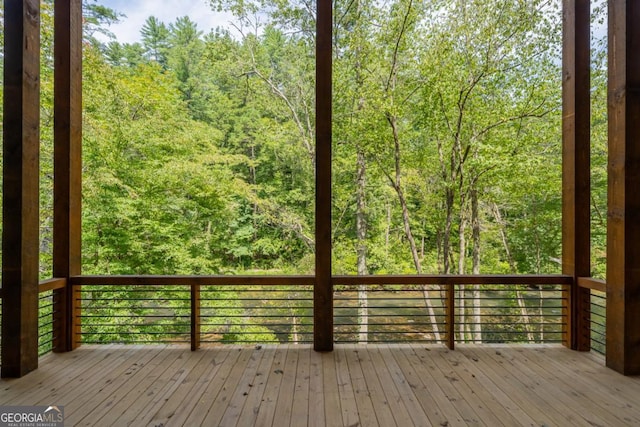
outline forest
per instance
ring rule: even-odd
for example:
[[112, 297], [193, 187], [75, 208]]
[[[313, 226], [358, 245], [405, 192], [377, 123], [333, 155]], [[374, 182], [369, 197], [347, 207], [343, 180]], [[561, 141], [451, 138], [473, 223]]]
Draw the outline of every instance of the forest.
[[[334, 0], [333, 50], [333, 274], [544, 274], [561, 272], [561, 3], [557, 0], [388, 0]], [[233, 13], [232, 24], [204, 33], [188, 15], [163, 23], [151, 14], [140, 29], [140, 43], [120, 43], [109, 30], [109, 24], [128, 18], [96, 1], [84, 1], [82, 274], [314, 274], [315, 95], [315, 37], [315, 2], [308, 0], [209, 0], [211, 9]], [[604, 276], [606, 220], [606, 39], [593, 33], [592, 203], [593, 277]], [[53, 75], [52, 0], [42, 0], [41, 115], [41, 276], [51, 278]], [[593, 8], [594, 23], [603, 22], [602, 3]]]

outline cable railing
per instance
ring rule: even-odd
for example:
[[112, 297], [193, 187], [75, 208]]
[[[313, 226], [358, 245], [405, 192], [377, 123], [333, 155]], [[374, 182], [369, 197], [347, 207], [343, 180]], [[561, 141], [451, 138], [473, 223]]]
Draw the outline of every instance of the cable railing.
[[[207, 343], [306, 343], [313, 341], [313, 277], [283, 278], [235, 279], [225, 283], [223, 278], [207, 279], [177, 278], [173, 280], [140, 276], [117, 279], [110, 285], [108, 277], [88, 279], [77, 294], [76, 301], [80, 309], [75, 330], [78, 343], [191, 343], [192, 349]], [[357, 278], [334, 277], [333, 312], [334, 342], [339, 343], [411, 342], [444, 343], [451, 348], [457, 343], [561, 343], [566, 322], [564, 283], [554, 286], [549, 278], [532, 280], [533, 284], [525, 284], [527, 277], [511, 278], [503, 285], [494, 277], [474, 280], [489, 283], [457, 284], [448, 276], [439, 285], [433, 277], [420, 284], [417, 276], [395, 277], [385, 284], [385, 278], [369, 276], [365, 283], [357, 283]]]
[[48, 290], [39, 293], [39, 304], [38, 327], [38, 351], [39, 357], [52, 351], [54, 335], [53, 321], [54, 313], [53, 290]]
[[173, 343], [188, 342], [190, 335], [190, 299], [189, 288], [177, 286], [84, 286], [75, 299], [80, 307], [81, 314], [77, 317], [76, 340], [82, 343], [90, 344], [113, 343]]
[[[76, 344], [145, 343], [191, 344], [192, 350], [206, 344], [310, 343], [314, 341], [314, 276], [255, 277], [247, 276], [77, 276], [70, 279], [53, 279], [41, 283], [39, 302], [39, 354], [45, 354], [64, 341], [56, 339], [56, 320], [65, 318], [56, 312], [55, 293], [72, 292], [71, 336]], [[451, 348], [460, 343], [562, 343], [568, 326], [568, 303], [571, 278], [565, 276], [333, 276], [333, 338], [335, 343], [441, 343]], [[595, 351], [604, 352], [604, 294], [593, 291], [591, 310], [592, 345]]]
[[590, 326], [591, 348], [594, 352], [605, 355], [606, 351], [606, 292], [592, 289], [590, 297]]
[[[170, 285], [154, 285], [128, 286], [114, 285], [110, 286], [83, 286], [77, 300], [80, 305], [82, 314], [77, 317], [77, 335], [81, 343], [182, 343], [190, 341], [193, 330], [197, 331], [197, 340], [201, 343], [295, 343], [311, 342], [313, 337], [313, 309], [312, 288], [308, 286], [240, 286], [200, 285], [196, 297], [191, 287]], [[196, 325], [192, 324], [191, 308], [195, 299], [198, 303]]]
[[445, 341], [445, 332], [447, 328], [446, 297], [439, 290], [431, 289], [417, 285], [341, 285], [334, 292], [334, 335], [336, 343], [349, 343], [353, 342], [366, 343], [386, 342], [390, 343], [405, 342], [439, 343]]
[[200, 343], [306, 343], [313, 342], [313, 290], [311, 286], [236, 286], [205, 286], [201, 287], [200, 306]]
[[567, 323], [563, 309], [566, 304], [566, 298], [561, 287], [554, 285], [507, 285], [503, 286], [461, 285], [456, 292], [456, 326], [457, 342], [490, 343], [562, 343], [563, 330]]
[[[52, 290], [42, 290], [38, 296], [38, 355], [42, 356], [52, 351], [54, 335], [53, 320], [54, 313], [53, 294]], [[0, 318], [2, 314], [3, 300], [0, 297]]]
[[[358, 285], [344, 286], [335, 292], [335, 334], [337, 342], [421, 342], [430, 343], [449, 342], [450, 322], [453, 326], [454, 337], [450, 339], [456, 343], [561, 343], [563, 336], [563, 327], [567, 325], [563, 308], [566, 302], [560, 285], [486, 285], [425, 286], [413, 285]], [[448, 292], [454, 292], [452, 318], [448, 312], [449, 299]]]

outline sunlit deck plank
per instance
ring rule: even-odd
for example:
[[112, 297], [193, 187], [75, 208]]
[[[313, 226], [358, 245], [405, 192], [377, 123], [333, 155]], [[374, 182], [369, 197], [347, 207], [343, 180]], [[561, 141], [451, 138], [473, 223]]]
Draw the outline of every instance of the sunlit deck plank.
[[449, 351], [441, 353], [442, 357], [446, 359], [452, 368], [460, 373], [460, 377], [475, 394], [484, 401], [488, 408], [493, 412], [507, 425], [515, 425], [519, 424], [530, 425], [535, 425], [539, 424], [526, 412], [520, 407], [515, 399], [507, 392], [503, 390], [494, 382], [489, 374], [479, 367], [477, 358], [469, 357], [465, 349], [455, 351]]
[[[172, 348], [165, 352], [170, 353], [161, 363], [159, 358], [154, 359], [155, 367], [145, 375], [143, 379], [136, 384], [134, 384], [125, 395], [125, 390], [121, 390], [122, 394], [122, 398], [116, 403], [105, 405], [104, 412], [104, 425], [121, 425], [134, 418], [139, 414], [144, 413], [146, 408], [153, 402], [156, 395], [171, 378], [165, 375], [166, 371], [172, 371], [179, 370], [179, 365], [185, 365], [189, 355], [184, 353], [184, 349]], [[88, 422], [89, 425], [93, 425], [93, 422]]]
[[390, 374], [401, 398], [412, 420], [414, 425], [419, 426], [424, 425], [428, 422], [428, 417], [421, 406], [409, 384], [392, 354], [392, 352], [403, 351], [396, 346], [392, 350], [385, 345], [380, 345], [380, 352], [386, 367]]
[[373, 363], [371, 356], [371, 351], [372, 346], [368, 345], [365, 347], [360, 346], [358, 353], [362, 370], [364, 375], [365, 381], [371, 398], [378, 423], [382, 426], [394, 426], [398, 425], [395, 420], [394, 415], [384, 392], [384, 387], [379, 378]]
[[[119, 372], [124, 372], [131, 367], [133, 363], [143, 362], [145, 359], [141, 357], [140, 351], [144, 346], [128, 346], [114, 349], [111, 353], [109, 358], [105, 358], [97, 365], [87, 368], [71, 382], [67, 383], [60, 387], [54, 392], [42, 397], [38, 397], [37, 402], [43, 404], [47, 404], [53, 399], [63, 398], [71, 403], [65, 408], [65, 417], [73, 417], [73, 413], [76, 409], [81, 410], [85, 409], [82, 413], [82, 417], [86, 414], [86, 407], [83, 406], [88, 400], [93, 398], [92, 394], [86, 392], [86, 390], [102, 390], [117, 377]], [[85, 349], [78, 349], [79, 354], [85, 353]], [[97, 353], [96, 351], [88, 353], [89, 355]], [[108, 369], [103, 368], [108, 365]], [[162, 347], [157, 348], [161, 351]]]
[[513, 417], [511, 413], [504, 407], [506, 405], [510, 406], [510, 399], [499, 403], [485, 388], [480, 386], [473, 376], [469, 375], [464, 365], [460, 366], [460, 361], [451, 356], [457, 352], [451, 351], [439, 351], [436, 359], [447, 378], [454, 386], [458, 390], [465, 401], [474, 403], [472, 407], [476, 413], [481, 418], [482, 422], [491, 426], [500, 426], [498, 425], [510, 426], [518, 423], [519, 420]]
[[297, 348], [289, 344], [287, 347], [287, 355], [282, 374], [282, 381], [280, 387], [273, 420], [273, 425], [280, 426], [289, 426], [291, 422], [292, 409], [294, 394], [299, 352]]
[[204, 405], [193, 409], [191, 415], [197, 414], [201, 412], [207, 413], [203, 420], [193, 424], [188, 420], [187, 425], [193, 425], [214, 426], [220, 425], [220, 421], [225, 410], [232, 402], [232, 398], [240, 382], [243, 375], [247, 369], [251, 370], [256, 368], [258, 364], [257, 358], [261, 356], [261, 352], [256, 352], [255, 349], [241, 349], [239, 358], [231, 369], [222, 386], [214, 399], [209, 400], [212, 404], [208, 405], [209, 399], [203, 399]]
[[[477, 364], [479, 368], [487, 377], [528, 415], [536, 421], [535, 425], [550, 425], [552, 420], [560, 422], [566, 419], [555, 407], [551, 407], [536, 394], [531, 392], [529, 388], [521, 384], [517, 379], [518, 373], [513, 374], [508, 370], [497, 364], [487, 355], [487, 351], [494, 351], [496, 350], [479, 349], [475, 347], [458, 347], [458, 351]], [[562, 424], [566, 424], [565, 420]]]
[[400, 393], [397, 389], [393, 380], [392, 374], [388, 370], [380, 353], [380, 346], [371, 346], [368, 352], [371, 354], [371, 360], [376, 371], [381, 384], [383, 385], [383, 391], [397, 425], [402, 427], [414, 425], [410, 415], [405, 405], [402, 397]]
[[322, 367], [323, 381], [325, 422], [327, 426], [332, 425], [342, 425], [342, 419], [341, 404], [337, 379], [334, 354], [330, 353], [322, 353]]
[[359, 422], [359, 418], [355, 395], [346, 358], [344, 347], [341, 346], [334, 349], [334, 361], [336, 368], [336, 375], [340, 400], [340, 406], [342, 417], [342, 424], [348, 426], [357, 425]]
[[417, 356], [420, 360], [420, 362], [425, 363], [431, 378], [431, 382], [430, 386], [439, 388], [451, 402], [453, 402], [457, 410], [462, 417], [463, 421], [466, 425], [485, 425], [478, 416], [473, 408], [477, 404], [473, 401], [469, 402], [464, 399], [453, 385], [446, 372], [443, 372], [439, 363], [435, 363], [439, 360], [438, 351], [449, 351], [442, 348], [436, 348], [432, 349], [416, 345], [414, 349]]
[[637, 399], [629, 399], [627, 395], [623, 395], [615, 401], [608, 399], [610, 393], [603, 388], [596, 387], [580, 375], [576, 375], [565, 369], [566, 363], [571, 363], [570, 359], [563, 361], [556, 360], [564, 356], [550, 357], [542, 349], [538, 349], [524, 353], [515, 349], [511, 348], [504, 351], [508, 353], [518, 352], [512, 357], [529, 361], [537, 366], [548, 375], [551, 367], [553, 374], [553, 379], [560, 389], [571, 389], [570, 397], [581, 402], [589, 402], [590, 410], [595, 412], [610, 425], [625, 424], [633, 424], [640, 425], [640, 416], [637, 412], [640, 407]]
[[84, 418], [78, 422], [73, 423], [77, 426], [107, 426], [115, 424], [115, 420], [119, 419], [132, 404], [141, 405], [144, 403], [147, 391], [152, 387], [153, 383], [160, 379], [165, 371], [184, 350], [179, 348], [168, 348], [164, 349], [158, 349], [157, 354], [145, 364], [141, 366], [139, 371], [135, 372], [135, 375], [131, 375], [113, 392], [109, 393], [108, 398], [104, 400], [98, 405], [91, 405], [94, 409]]
[[308, 427], [322, 427], [326, 425], [325, 420], [325, 415], [324, 410], [325, 406], [323, 382], [322, 354], [311, 350], [310, 355], [309, 389], [309, 396]]
[[[10, 398], [13, 404], [19, 404], [21, 400], [34, 402], [39, 396], [48, 397], [58, 389], [63, 389], [75, 380], [84, 381], [83, 373], [92, 367], [107, 359], [112, 361], [116, 358], [126, 357], [126, 350], [121, 347], [116, 350], [114, 345], [105, 345], [102, 352], [84, 351], [56, 354], [50, 353], [42, 357], [39, 362], [39, 366], [46, 366], [49, 359], [55, 358], [58, 365], [57, 369], [39, 369], [29, 374], [29, 382], [23, 381], [5, 380], [1, 382], [0, 404], [6, 404]], [[75, 363], [67, 363], [72, 360]]]
[[236, 425], [241, 426], [254, 426], [257, 418], [266, 389], [268, 377], [273, 365], [277, 347], [272, 345], [265, 348], [264, 353], [259, 366], [252, 381], [248, 385], [248, 393], [243, 410], [239, 413]]
[[[492, 351], [484, 352], [483, 357], [489, 357], [493, 363], [508, 371], [512, 374], [516, 381], [530, 393], [537, 398], [539, 407], [544, 408], [544, 413], [555, 409], [557, 415], [553, 419], [556, 424], [560, 422], [565, 425], [587, 426], [594, 425], [587, 422], [584, 417], [579, 411], [563, 402], [563, 395], [557, 390], [556, 386], [548, 382], [526, 364], [521, 361], [506, 357], [503, 353], [504, 349], [500, 348]], [[600, 422], [595, 425], [606, 425]]]
[[290, 425], [291, 427], [308, 426], [310, 382], [310, 358], [311, 348], [304, 348], [298, 351], [299, 355], [297, 367], [297, 373], [295, 379], [295, 388]]
[[277, 346], [276, 351], [272, 365], [268, 375], [264, 396], [257, 414], [256, 427], [267, 427], [273, 425], [273, 420], [279, 392], [282, 380], [287, 353], [287, 346]]
[[597, 402], [590, 401], [581, 396], [583, 390], [579, 383], [575, 382], [569, 386], [559, 378], [564, 374], [565, 370], [561, 369], [549, 369], [549, 366], [539, 365], [533, 362], [528, 355], [532, 355], [537, 351], [534, 350], [525, 354], [518, 353], [508, 347], [500, 349], [502, 357], [509, 358], [525, 373], [530, 372], [530, 375], [535, 375], [541, 383], [545, 393], [554, 398], [559, 403], [571, 409], [575, 414], [580, 423], [586, 423], [586, 425], [616, 425], [620, 424], [620, 420], [608, 413], [599, 409]]
[[459, 345], [454, 352], [438, 346], [381, 344], [357, 345], [337, 345], [333, 353], [315, 353], [309, 345], [239, 346], [211, 346], [192, 352], [185, 346], [84, 346], [72, 353], [47, 355], [41, 359], [39, 370], [22, 378], [0, 381], [0, 397], [5, 405], [31, 404], [64, 406], [68, 425], [239, 426], [336, 426], [357, 424], [362, 426], [459, 425], [636, 425], [640, 419], [640, 377], [625, 377], [604, 367], [601, 361], [588, 354], [574, 352], [559, 346], [501, 346]]
[[[640, 381], [632, 381], [612, 382], [610, 378], [617, 377], [611, 369], [605, 369], [605, 363], [604, 358], [598, 355], [569, 352], [564, 352], [556, 356], [552, 348], [543, 347], [535, 350], [538, 352], [544, 352], [546, 356], [553, 354], [553, 360], [558, 361], [561, 367], [571, 366], [571, 370], [581, 374], [580, 376], [596, 379], [602, 384], [602, 389], [614, 394], [618, 394], [623, 393], [621, 397], [630, 396], [637, 397], [640, 393]], [[637, 409], [637, 399], [635, 399]]]
[[[213, 420], [209, 417], [205, 420], [206, 425], [222, 425], [229, 426], [236, 425], [250, 394], [254, 395], [253, 387], [259, 373], [260, 367], [263, 363], [263, 355], [269, 356], [269, 352], [261, 349], [260, 347], [256, 347], [256, 349], [251, 356], [248, 363], [243, 371], [239, 380], [224, 409], [225, 401], [222, 401], [222, 406], [220, 410], [221, 417], [219, 422], [218, 414]], [[212, 409], [209, 414], [209, 416], [216, 410]], [[268, 360], [266, 365], [270, 365]], [[246, 409], [251, 411], [251, 408]]]
[[[210, 360], [205, 359], [206, 363], [198, 364], [178, 386], [172, 395], [167, 395], [165, 404], [160, 407], [149, 423], [153, 425], [166, 425], [173, 423], [180, 426], [189, 417], [194, 408], [207, 404], [217, 395], [231, 366], [238, 358], [241, 352], [235, 347], [217, 348], [210, 354], [217, 355]], [[204, 418], [206, 411], [196, 413]]]
[[[143, 380], [148, 371], [147, 365], [156, 358], [163, 358], [166, 354], [166, 345], [152, 350], [143, 351], [139, 355], [134, 350], [133, 355], [137, 355], [138, 357], [127, 358], [124, 362], [112, 369], [98, 381], [90, 385], [91, 389], [95, 390], [95, 393], [79, 393], [70, 403], [65, 405], [65, 422], [71, 425], [76, 425], [86, 418], [91, 418], [84, 425], [98, 423], [99, 418], [94, 418], [93, 412], [100, 410], [105, 402], [112, 403], [120, 398], [121, 391], [137, 381]], [[97, 374], [101, 374], [98, 370]]]
[[345, 352], [355, 399], [360, 423], [363, 427], [378, 426], [379, 424], [377, 420], [374, 407], [361, 366], [358, 351], [358, 346], [354, 345], [344, 345]]
[[[148, 391], [153, 397], [138, 413], [132, 414], [128, 418], [132, 425], [146, 425], [161, 408], [165, 408], [176, 390], [183, 384], [188, 381], [189, 376], [195, 371], [196, 366], [206, 367], [210, 365], [215, 366], [215, 359], [223, 360], [229, 352], [223, 351], [216, 352], [191, 352], [184, 354], [184, 358], [178, 358], [166, 371], [170, 374], [165, 376], [154, 384], [152, 388]], [[123, 417], [127, 415], [123, 413]]]
[[410, 349], [406, 351], [393, 352], [394, 356], [408, 383], [429, 420], [432, 425], [438, 426], [445, 423], [452, 427], [465, 425], [460, 415], [457, 411], [454, 405], [446, 396], [439, 387], [433, 387], [433, 382], [428, 374], [424, 365], [418, 360], [417, 363], [412, 363], [412, 357], [416, 354]]

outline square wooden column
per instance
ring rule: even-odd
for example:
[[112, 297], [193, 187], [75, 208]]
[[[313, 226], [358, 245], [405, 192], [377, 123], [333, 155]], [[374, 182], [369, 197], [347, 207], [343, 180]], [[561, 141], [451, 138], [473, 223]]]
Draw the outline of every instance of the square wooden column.
[[331, 351], [333, 347], [333, 312], [332, 257], [331, 213], [332, 203], [331, 172], [332, 144], [332, 0], [317, 0], [316, 56], [316, 209], [316, 243], [315, 254], [316, 258], [314, 296], [314, 350], [319, 351]]
[[38, 364], [38, 302], [39, 268], [39, 105], [40, 6], [39, 0], [9, 0], [4, 2], [4, 107], [3, 130], [3, 176], [2, 283], [3, 289], [1, 350], [2, 354], [2, 377], [20, 377], [37, 368]]
[[606, 347], [606, 365], [626, 375], [640, 375], [640, 26], [640, 1], [610, 0], [609, 5], [609, 78], [608, 99], [609, 129], [608, 198]]
[[[81, 273], [81, 182], [82, 166], [81, 155], [82, 131], [82, 0], [55, 0], [54, 17], [54, 186], [53, 271], [54, 278], [67, 278]], [[79, 288], [74, 288], [67, 279], [66, 288], [54, 290], [54, 337], [53, 350], [57, 352], [73, 350], [77, 345], [77, 339], [79, 300]]]
[[565, 286], [565, 314], [567, 321], [563, 340], [566, 347], [587, 352], [590, 348], [590, 322], [589, 315], [590, 293], [588, 289], [578, 287], [578, 277], [590, 277], [590, 95], [590, 0], [563, 0], [563, 59], [562, 90], [563, 104], [562, 117], [563, 165], [562, 182], [562, 273], [573, 276], [573, 284]]

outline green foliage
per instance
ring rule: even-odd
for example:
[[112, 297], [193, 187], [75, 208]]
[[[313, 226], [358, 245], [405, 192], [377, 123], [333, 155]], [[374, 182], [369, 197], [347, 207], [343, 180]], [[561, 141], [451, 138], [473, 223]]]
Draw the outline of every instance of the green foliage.
[[[364, 245], [367, 271], [373, 274], [415, 273], [417, 266], [413, 250], [424, 273], [541, 273], [559, 272], [561, 170], [559, 40], [560, 6], [557, 1], [478, 0], [462, 2], [337, 0], [334, 7], [333, 215], [334, 273], [354, 274]], [[197, 274], [282, 272], [296, 274], [314, 273], [315, 111], [315, 10], [304, 0], [210, 0], [212, 7], [235, 14], [235, 33], [218, 28], [205, 35], [188, 16], [167, 24], [150, 15], [141, 29], [141, 43], [99, 42], [95, 33], [109, 34], [108, 25], [125, 17], [90, 0], [84, 2], [86, 20], [83, 71], [83, 274]], [[43, 278], [50, 275], [52, 204], [52, 2], [44, 2], [42, 18], [42, 271]], [[596, 51], [593, 78], [597, 101], [594, 105], [594, 259], [604, 258], [606, 147], [605, 58], [602, 49]], [[274, 339], [273, 331], [260, 327], [240, 330], [241, 322], [230, 324], [222, 339], [235, 340], [245, 331], [252, 340]], [[355, 228], [359, 217], [366, 225], [364, 242]], [[364, 159], [364, 181], [358, 183], [359, 156]], [[364, 193], [364, 205], [357, 206], [358, 190]], [[601, 263], [596, 263], [596, 274], [604, 274]]]
[[[366, 218], [366, 262], [369, 273], [410, 273], [414, 270], [405, 227], [409, 226], [424, 272], [445, 272], [444, 262], [472, 270], [471, 192], [478, 194], [482, 272], [557, 273], [560, 247], [560, 158], [558, 52], [559, 5], [540, 2], [478, 1], [458, 3], [396, 1], [382, 4], [361, 0], [335, 2], [333, 215], [334, 270], [343, 274], [354, 273], [358, 258], [357, 215]], [[83, 259], [85, 273], [213, 273], [263, 270], [312, 273], [314, 246], [314, 15], [305, 1], [275, 1], [212, 1], [212, 6], [235, 13], [239, 36], [219, 28], [205, 35], [188, 16], [167, 24], [150, 15], [141, 29], [142, 43], [97, 42], [95, 32], [108, 33], [108, 25], [126, 17], [95, 2], [85, 2], [84, 107]], [[43, 278], [50, 274], [52, 203], [52, 3], [42, 4], [42, 226]], [[594, 258], [603, 259], [606, 140], [605, 102], [594, 105]], [[356, 153], [363, 153], [366, 162], [365, 209], [356, 208]], [[595, 94], [606, 92], [602, 50], [596, 50], [594, 69]], [[393, 184], [398, 176], [409, 216], [405, 219]], [[396, 169], [391, 117], [397, 129], [398, 175]], [[596, 275], [603, 272], [596, 261]]]

